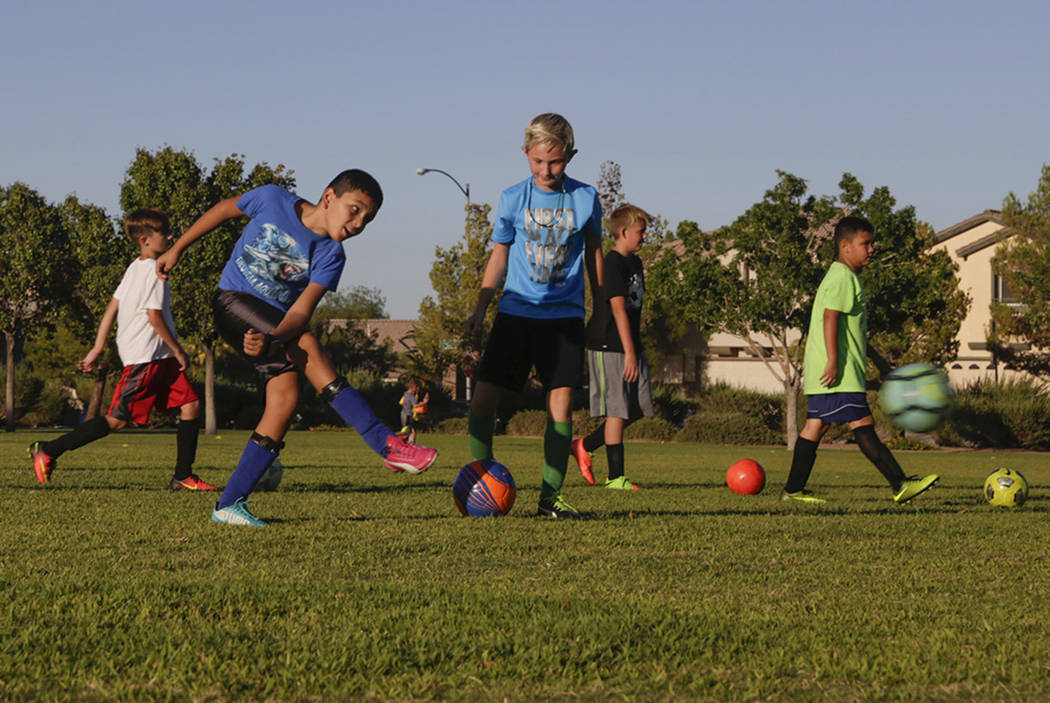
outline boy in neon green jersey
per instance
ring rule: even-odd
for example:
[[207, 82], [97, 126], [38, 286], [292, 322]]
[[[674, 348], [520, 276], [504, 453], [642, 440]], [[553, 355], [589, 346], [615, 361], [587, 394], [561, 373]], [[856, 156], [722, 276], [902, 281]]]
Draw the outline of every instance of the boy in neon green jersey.
[[875, 433], [874, 422], [866, 397], [867, 318], [865, 293], [857, 273], [870, 262], [874, 252], [874, 228], [865, 218], [847, 215], [835, 225], [834, 240], [837, 256], [821, 283], [815, 296], [804, 356], [804, 390], [808, 398], [807, 420], [796, 442], [791, 469], [781, 499], [813, 503], [827, 502], [804, 489], [814, 464], [818, 445], [831, 423], [847, 422], [861, 450], [891, 484], [895, 503], [905, 503], [928, 489], [938, 480], [938, 476], [906, 477], [896, 460]]

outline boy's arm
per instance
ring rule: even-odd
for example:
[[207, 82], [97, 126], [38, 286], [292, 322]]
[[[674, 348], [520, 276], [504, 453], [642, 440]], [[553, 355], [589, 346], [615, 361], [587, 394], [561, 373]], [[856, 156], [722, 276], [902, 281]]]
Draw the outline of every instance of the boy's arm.
[[480, 336], [483, 331], [485, 314], [505, 273], [507, 268], [510, 245], [496, 242], [487, 264], [482, 283], [474, 311], [464, 324], [467, 335], [472, 338]]
[[630, 330], [630, 326], [626, 309], [626, 299], [622, 295], [610, 298], [609, 302], [620, 340], [624, 350], [624, 363], [623, 380], [627, 382], [637, 381], [639, 376], [639, 366], [637, 352], [634, 346]]
[[168, 274], [176, 264], [182, 252], [198, 239], [226, 221], [245, 214], [236, 206], [241, 196], [236, 196], [221, 201], [209, 209], [174, 242], [170, 249], [157, 258], [156, 271], [161, 280], [167, 280]]
[[268, 334], [254, 330], [247, 331], [244, 336], [244, 352], [251, 357], [266, 355], [272, 343], [284, 343], [298, 338], [307, 328], [313, 313], [327, 289], [319, 283], [309, 283], [285, 314], [280, 323], [272, 330]]
[[592, 299], [592, 314], [590, 328], [595, 338], [587, 341], [592, 345], [601, 345], [600, 335], [603, 335], [606, 327], [604, 283], [604, 262], [600, 234], [588, 234], [585, 239], [585, 262]]
[[165, 320], [161, 309], [152, 309], [147, 309], [147, 318], [159, 337], [165, 342], [172, 351], [179, 364], [180, 371], [184, 371], [188, 366], [188, 358], [185, 352], [178, 343], [173, 333], [169, 328]]
[[838, 324], [840, 311], [829, 308], [825, 308], [823, 316], [823, 329], [825, 345], [827, 352], [827, 363], [823, 372], [820, 377], [820, 383], [826, 387], [832, 386], [837, 379], [838, 371]]
[[104, 350], [107, 341], [115, 321], [119, 306], [119, 300], [112, 297], [100, 321], [94, 346], [78, 364], [78, 368], [84, 372], [90, 372], [95, 370], [97, 360]]

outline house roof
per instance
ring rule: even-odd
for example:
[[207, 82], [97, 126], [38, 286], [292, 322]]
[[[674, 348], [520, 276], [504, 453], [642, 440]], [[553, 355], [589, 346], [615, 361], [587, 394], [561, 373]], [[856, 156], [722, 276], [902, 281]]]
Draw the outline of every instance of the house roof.
[[1005, 224], [1000, 216], [1001, 212], [996, 210], [988, 209], [980, 213], [968, 218], [936, 233], [935, 238], [935, 243], [940, 243], [955, 236], [987, 222], [992, 222], [1005, 227]]

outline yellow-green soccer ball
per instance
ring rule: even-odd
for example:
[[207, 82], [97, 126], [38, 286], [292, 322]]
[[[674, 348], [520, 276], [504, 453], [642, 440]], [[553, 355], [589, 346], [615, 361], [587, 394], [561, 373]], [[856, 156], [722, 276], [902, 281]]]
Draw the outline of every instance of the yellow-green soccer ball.
[[1019, 507], [1024, 503], [1028, 495], [1029, 488], [1026, 479], [1020, 472], [1007, 468], [998, 468], [987, 477], [984, 486], [984, 495], [990, 504], [1002, 507]]

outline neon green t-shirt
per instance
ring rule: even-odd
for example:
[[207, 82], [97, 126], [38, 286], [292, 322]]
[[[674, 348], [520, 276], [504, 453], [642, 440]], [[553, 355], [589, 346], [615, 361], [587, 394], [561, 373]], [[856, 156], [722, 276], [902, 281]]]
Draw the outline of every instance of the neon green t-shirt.
[[[843, 392], [864, 392], [866, 388], [866, 334], [867, 324], [865, 292], [857, 274], [843, 263], [836, 261], [831, 265], [817, 290], [814, 301], [804, 355], [804, 392], [809, 395]], [[829, 387], [821, 386], [820, 377], [827, 363], [828, 355], [824, 338], [823, 319], [826, 308], [841, 312], [838, 322], [838, 375], [835, 383]]]

